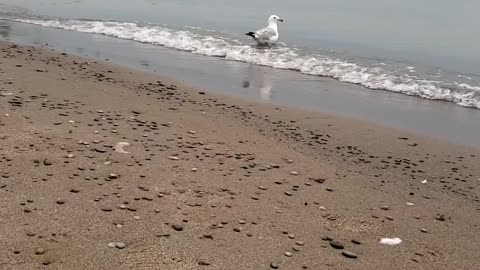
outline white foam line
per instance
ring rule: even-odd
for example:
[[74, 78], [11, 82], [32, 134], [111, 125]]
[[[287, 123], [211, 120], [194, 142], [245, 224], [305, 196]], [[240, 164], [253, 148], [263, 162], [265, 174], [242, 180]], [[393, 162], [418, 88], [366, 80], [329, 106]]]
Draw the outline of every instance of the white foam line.
[[[214, 37], [195, 34], [188, 31], [178, 31], [163, 27], [151, 25], [141, 26], [135, 23], [70, 20], [41, 20], [15, 19], [15, 21], [80, 32], [102, 34], [118, 38], [159, 45], [170, 48], [187, 51], [198, 54], [223, 57], [228, 60], [239, 61], [281, 69], [289, 69], [312, 75], [331, 77], [340, 81], [357, 84], [376, 90], [384, 90], [401, 93], [426, 99], [450, 101], [462, 106], [480, 109], [480, 86], [473, 86], [463, 83], [453, 83], [454, 89], [443, 87], [445, 83], [419, 79], [415, 76], [407, 74], [399, 75], [391, 72], [380, 67], [370, 68], [320, 55], [301, 56], [295, 48], [281, 47], [268, 50], [259, 50], [250, 46]], [[408, 67], [411, 71], [413, 67]]]

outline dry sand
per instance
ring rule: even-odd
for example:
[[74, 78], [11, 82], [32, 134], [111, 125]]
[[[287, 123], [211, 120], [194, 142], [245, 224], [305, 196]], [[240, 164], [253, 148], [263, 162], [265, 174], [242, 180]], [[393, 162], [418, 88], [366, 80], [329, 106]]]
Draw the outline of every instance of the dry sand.
[[[126, 69], [43, 49], [0, 43], [0, 269], [369, 269], [479, 269], [480, 239], [479, 222], [480, 151], [366, 123], [323, 114], [255, 103], [201, 92], [155, 75]], [[402, 244], [391, 246], [380, 244], [381, 238], [402, 238]]]

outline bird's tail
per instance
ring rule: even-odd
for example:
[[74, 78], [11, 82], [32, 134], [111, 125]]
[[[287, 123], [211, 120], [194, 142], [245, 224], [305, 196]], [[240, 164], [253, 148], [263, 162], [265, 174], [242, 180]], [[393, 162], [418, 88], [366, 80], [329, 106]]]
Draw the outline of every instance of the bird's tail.
[[255, 32], [249, 32], [245, 34], [248, 36], [255, 37]]

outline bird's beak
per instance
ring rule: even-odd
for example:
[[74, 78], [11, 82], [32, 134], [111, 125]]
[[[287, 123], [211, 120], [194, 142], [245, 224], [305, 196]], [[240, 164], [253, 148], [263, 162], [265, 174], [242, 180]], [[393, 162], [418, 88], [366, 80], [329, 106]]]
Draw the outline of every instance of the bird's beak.
[[281, 19], [278, 19], [278, 21], [283, 22], [285, 20]]

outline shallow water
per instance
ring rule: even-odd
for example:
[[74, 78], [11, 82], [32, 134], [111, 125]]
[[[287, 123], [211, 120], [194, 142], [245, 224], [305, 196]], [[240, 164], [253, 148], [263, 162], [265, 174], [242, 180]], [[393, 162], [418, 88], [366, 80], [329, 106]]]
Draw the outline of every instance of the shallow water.
[[[303, 0], [299, 1], [247, 1], [153, 0], [105, 0], [101, 1], [87, 0], [68, 1], [62, 0], [0, 0], [1, 6], [0, 17], [5, 19], [93, 34], [97, 33], [123, 39], [173, 48], [199, 54], [282, 69], [288, 69], [310, 75], [331, 77], [341, 81], [361, 85], [371, 89], [387, 90], [427, 99], [441, 99], [464, 107], [480, 108], [480, 55], [476, 52], [480, 38], [476, 33], [480, 21], [475, 13], [480, 7], [480, 2], [464, 0], [450, 3], [428, 0], [419, 2], [411, 0], [399, 1], [368, 0], [362, 1]], [[260, 50], [252, 47], [252, 41], [242, 33], [264, 26], [266, 18], [273, 12], [286, 20], [280, 27], [282, 44], [272, 50]]]

